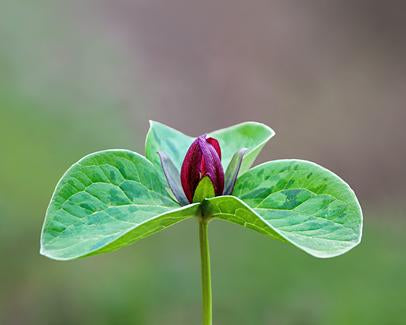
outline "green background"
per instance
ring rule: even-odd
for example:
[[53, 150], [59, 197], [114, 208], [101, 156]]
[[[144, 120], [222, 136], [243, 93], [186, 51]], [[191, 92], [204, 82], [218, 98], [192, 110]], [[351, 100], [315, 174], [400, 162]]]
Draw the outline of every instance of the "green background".
[[405, 122], [406, 46], [403, 40], [405, 24], [400, 3], [372, 1], [365, 2], [317, 1], [305, 4], [293, 1], [147, 1], [0, 1], [0, 324], [200, 324], [200, 277], [197, 224], [192, 219], [114, 253], [68, 262], [55, 262], [39, 255], [39, 237], [45, 210], [57, 181], [68, 167], [87, 153], [110, 148], [124, 148], [144, 153], [144, 141], [149, 119], [158, 120], [194, 136], [247, 120], [257, 120], [271, 126], [277, 133], [261, 154], [259, 162], [281, 158], [296, 158], [312, 160], [332, 170], [349, 182], [359, 196], [364, 212], [364, 237], [361, 244], [344, 256], [326, 260], [315, 259], [290, 246], [235, 225], [218, 221], [210, 224], [215, 324], [403, 324], [406, 295], [405, 225]]

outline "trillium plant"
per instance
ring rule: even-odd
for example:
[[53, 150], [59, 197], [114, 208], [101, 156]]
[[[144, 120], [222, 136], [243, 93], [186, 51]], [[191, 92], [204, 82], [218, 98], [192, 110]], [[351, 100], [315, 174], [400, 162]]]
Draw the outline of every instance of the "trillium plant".
[[357, 198], [347, 183], [330, 171], [312, 162], [294, 159], [274, 160], [249, 169], [267, 141], [273, 137], [274, 131], [262, 123], [249, 122], [240, 124], [193, 138], [158, 122], [152, 122], [146, 140], [146, 156], [127, 150], [109, 150], [97, 152], [84, 157], [68, 169], [57, 185], [47, 210], [41, 236], [41, 254], [56, 260], [70, 260], [116, 250], [192, 217], [198, 222], [201, 259], [203, 318], [203, 325], [212, 324], [212, 300], [208, 229], [209, 221], [219, 219], [238, 224], [270, 237], [290, 244], [315, 257], [326, 258], [341, 255], [360, 243], [362, 231], [362, 212]]

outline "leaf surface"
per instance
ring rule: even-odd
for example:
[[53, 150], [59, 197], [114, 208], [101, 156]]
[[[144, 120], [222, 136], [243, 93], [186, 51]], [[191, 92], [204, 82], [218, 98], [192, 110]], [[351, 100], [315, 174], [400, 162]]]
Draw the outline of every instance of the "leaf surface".
[[88, 155], [73, 165], [65, 174], [57, 185], [47, 211], [41, 237], [41, 254], [54, 259], [65, 260], [111, 251], [157, 232], [185, 219], [196, 215], [200, 206], [196, 204], [180, 207], [168, 194], [166, 187], [156, 169], [148, 160], [136, 153], [125, 150], [107, 150]]
[[279, 160], [266, 163], [256, 167], [246, 173], [238, 179], [233, 193], [237, 197], [228, 196], [218, 197], [207, 200], [205, 208], [213, 216], [242, 225], [281, 240], [287, 241], [315, 257], [331, 257], [343, 254], [355, 246], [360, 242], [362, 230], [362, 212], [356, 196], [349, 186], [335, 174], [316, 164], [307, 161], [297, 160]]
[[224, 170], [226, 170], [234, 154], [238, 151], [243, 148], [247, 149], [244, 154], [242, 163], [239, 171], [240, 175], [246, 172], [252, 165], [264, 146], [276, 133], [271, 128], [264, 124], [256, 122], [245, 122], [236, 125], [215, 131], [210, 133], [209, 136], [216, 138], [219, 142], [223, 153], [222, 161]]
[[[222, 153], [222, 161], [223, 169], [226, 170], [234, 154], [242, 148], [248, 148], [244, 156], [240, 171], [242, 175], [253, 163], [267, 141], [274, 135], [274, 131], [266, 125], [255, 122], [246, 122], [209, 133], [207, 137], [213, 137], [219, 141]], [[177, 168], [180, 169], [185, 155], [194, 138], [184, 134], [159, 122], [151, 121], [150, 127], [146, 141], [146, 156], [155, 166], [159, 167], [160, 163], [158, 152], [165, 152], [172, 160]]]
[[145, 157], [149, 160], [159, 169], [160, 163], [158, 152], [164, 152], [171, 159], [178, 170], [182, 169], [181, 168], [184, 157], [194, 138], [188, 136], [177, 130], [158, 122], [150, 121], [150, 127], [146, 137], [145, 152]]

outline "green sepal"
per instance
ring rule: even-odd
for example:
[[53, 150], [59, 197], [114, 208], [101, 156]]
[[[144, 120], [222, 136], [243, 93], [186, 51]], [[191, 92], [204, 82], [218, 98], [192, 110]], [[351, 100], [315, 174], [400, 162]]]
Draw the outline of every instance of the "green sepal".
[[174, 196], [178, 203], [183, 206], [189, 204], [189, 202], [184, 193], [183, 188], [181, 184], [180, 175], [178, 170], [169, 157], [166, 153], [162, 152], [158, 152], [161, 162], [161, 166], [163, 171], [169, 188], [171, 192]]
[[223, 194], [226, 195], [231, 195], [235, 185], [235, 183], [238, 177], [243, 159], [244, 156], [247, 151], [246, 147], [239, 150], [233, 155], [233, 156], [231, 161], [227, 168], [225, 175], [225, 182]]
[[214, 186], [211, 180], [208, 176], [204, 176], [200, 181], [195, 191], [193, 198], [193, 203], [203, 202], [202, 201], [208, 198], [211, 198], [215, 196], [215, 191]]

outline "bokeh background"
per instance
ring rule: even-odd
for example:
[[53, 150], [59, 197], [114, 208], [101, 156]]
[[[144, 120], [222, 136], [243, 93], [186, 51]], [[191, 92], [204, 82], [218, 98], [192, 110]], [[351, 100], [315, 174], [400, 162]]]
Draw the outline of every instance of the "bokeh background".
[[273, 127], [277, 133], [259, 159], [296, 158], [309, 159], [328, 167], [348, 181], [359, 196], [365, 217], [364, 237], [360, 246], [343, 256], [329, 260], [317, 260], [292, 247], [235, 225], [216, 221], [210, 227], [212, 255], [215, 324], [380, 324], [405, 324], [406, 296], [405, 130], [406, 118], [406, 3], [401, 1], [365, 1], [221, 0], [214, 1], [176, 0], [85, 0], [0, 0], [0, 325], [39, 324], [118, 324], [200, 324], [200, 283], [197, 226], [192, 219], [117, 252], [72, 262], [55, 262], [39, 255], [39, 237], [44, 214], [55, 184], [66, 169], [85, 154], [107, 148], [127, 148], [142, 153], [149, 119], [157, 120], [194, 135], [248, 120], [261, 121]]

